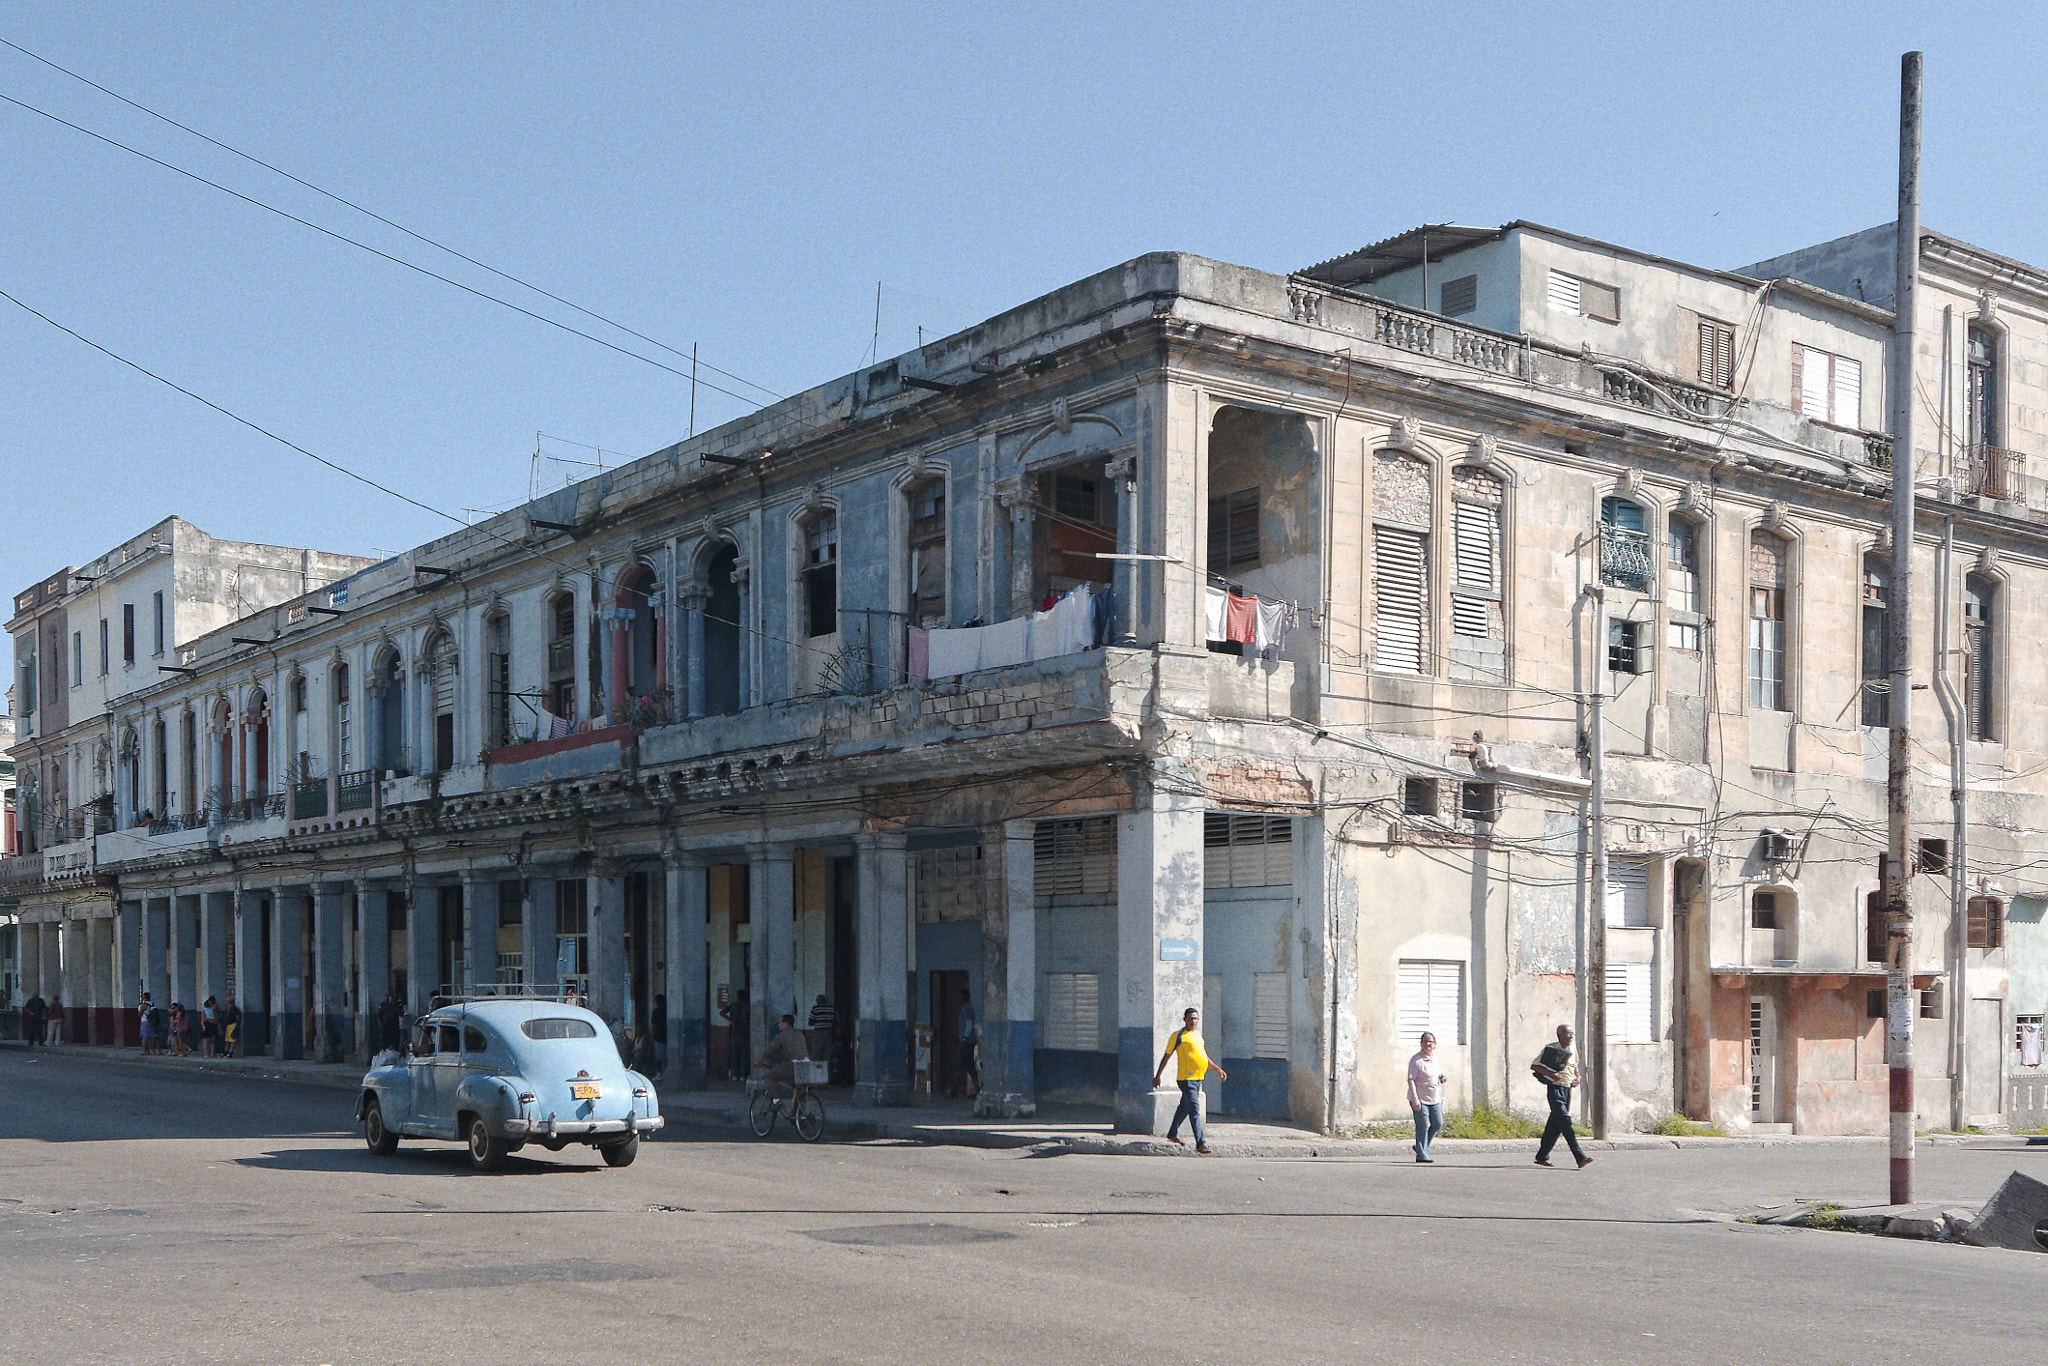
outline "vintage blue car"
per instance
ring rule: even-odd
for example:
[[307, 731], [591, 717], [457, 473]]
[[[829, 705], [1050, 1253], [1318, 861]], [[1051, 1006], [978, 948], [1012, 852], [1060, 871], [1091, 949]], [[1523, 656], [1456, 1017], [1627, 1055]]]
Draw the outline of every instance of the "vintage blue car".
[[612, 1034], [600, 1015], [560, 1000], [484, 997], [442, 1005], [418, 1021], [408, 1059], [365, 1073], [356, 1114], [369, 1149], [380, 1156], [393, 1153], [402, 1137], [465, 1141], [473, 1168], [490, 1171], [531, 1140], [555, 1152], [574, 1142], [596, 1147], [607, 1166], [624, 1167], [636, 1158], [641, 1136], [664, 1125], [653, 1083], [623, 1064]]

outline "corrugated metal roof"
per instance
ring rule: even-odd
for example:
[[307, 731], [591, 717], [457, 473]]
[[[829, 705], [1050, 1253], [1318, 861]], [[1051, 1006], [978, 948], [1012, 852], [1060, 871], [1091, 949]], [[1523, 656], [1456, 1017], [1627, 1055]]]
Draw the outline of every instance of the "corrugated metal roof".
[[1422, 225], [1386, 239], [1295, 272], [1299, 276], [1341, 286], [1373, 281], [1393, 272], [1419, 264], [1426, 255], [1431, 261], [1479, 243], [1497, 239], [1518, 224], [1487, 228], [1442, 223]]

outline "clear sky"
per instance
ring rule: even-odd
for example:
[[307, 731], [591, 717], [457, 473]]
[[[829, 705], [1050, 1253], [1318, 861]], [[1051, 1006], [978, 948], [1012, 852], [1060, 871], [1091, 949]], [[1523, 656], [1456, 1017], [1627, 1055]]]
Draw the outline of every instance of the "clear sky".
[[[1733, 266], [1891, 220], [1895, 201], [1899, 54], [1926, 51], [1924, 222], [2000, 253], [2048, 266], [2047, 24], [2034, 6], [1863, 4], [1317, 6], [1313, 4], [872, 5], [96, 3], [0, 0], [0, 39], [650, 339], [593, 320], [195, 138], [10, 48], [0, 51], [1, 201], [0, 292], [250, 422], [457, 518], [509, 506], [580, 471], [566, 460], [630, 460], [683, 438], [691, 425], [689, 380], [372, 255], [20, 107], [27, 104], [286, 212], [685, 372], [693, 343], [705, 365], [696, 396], [698, 429], [741, 415], [765, 395], [798, 391], [1150, 250], [1179, 249], [1285, 272], [1431, 220], [1491, 226], [1520, 217], [1703, 265]], [[176, 513], [216, 535], [374, 555], [422, 543], [453, 523], [356, 483], [146, 377], [0, 299], [0, 589], [10, 594]]]

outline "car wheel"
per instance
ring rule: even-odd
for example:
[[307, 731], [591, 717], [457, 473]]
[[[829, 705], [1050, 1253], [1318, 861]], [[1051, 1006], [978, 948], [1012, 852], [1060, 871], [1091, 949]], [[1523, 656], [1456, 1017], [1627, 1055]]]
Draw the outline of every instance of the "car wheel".
[[369, 1149], [376, 1156], [387, 1156], [395, 1151], [399, 1143], [399, 1135], [385, 1127], [382, 1117], [380, 1104], [374, 1097], [365, 1102], [363, 1125], [364, 1138]]
[[472, 1168], [478, 1171], [491, 1171], [499, 1166], [506, 1152], [506, 1142], [501, 1138], [492, 1134], [485, 1120], [480, 1116], [471, 1116], [467, 1132], [469, 1157]]
[[631, 1164], [637, 1156], [640, 1144], [640, 1137], [636, 1134], [622, 1143], [612, 1144], [601, 1147], [599, 1151], [606, 1165], [615, 1168], [622, 1168]]
[[751, 1099], [748, 1115], [753, 1132], [758, 1136], [765, 1137], [769, 1135], [774, 1125], [776, 1112], [766, 1089], [755, 1092]]
[[815, 1142], [822, 1134], [824, 1119], [823, 1105], [816, 1096], [807, 1091], [797, 1098], [794, 1108], [793, 1122], [800, 1137], [807, 1142]]

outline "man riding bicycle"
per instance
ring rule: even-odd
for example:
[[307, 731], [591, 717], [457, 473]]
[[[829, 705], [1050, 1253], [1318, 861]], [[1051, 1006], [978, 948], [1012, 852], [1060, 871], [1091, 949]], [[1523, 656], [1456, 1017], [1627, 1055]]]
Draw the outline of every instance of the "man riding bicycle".
[[788, 1084], [794, 1096], [794, 1062], [808, 1058], [808, 1045], [804, 1035], [795, 1028], [794, 1014], [785, 1014], [780, 1017], [780, 1030], [754, 1061], [754, 1067], [767, 1067], [769, 1058], [779, 1054], [780, 1060], [767, 1072], [768, 1092], [771, 1101], [779, 1101], [780, 1097], [776, 1087], [777, 1083]]

